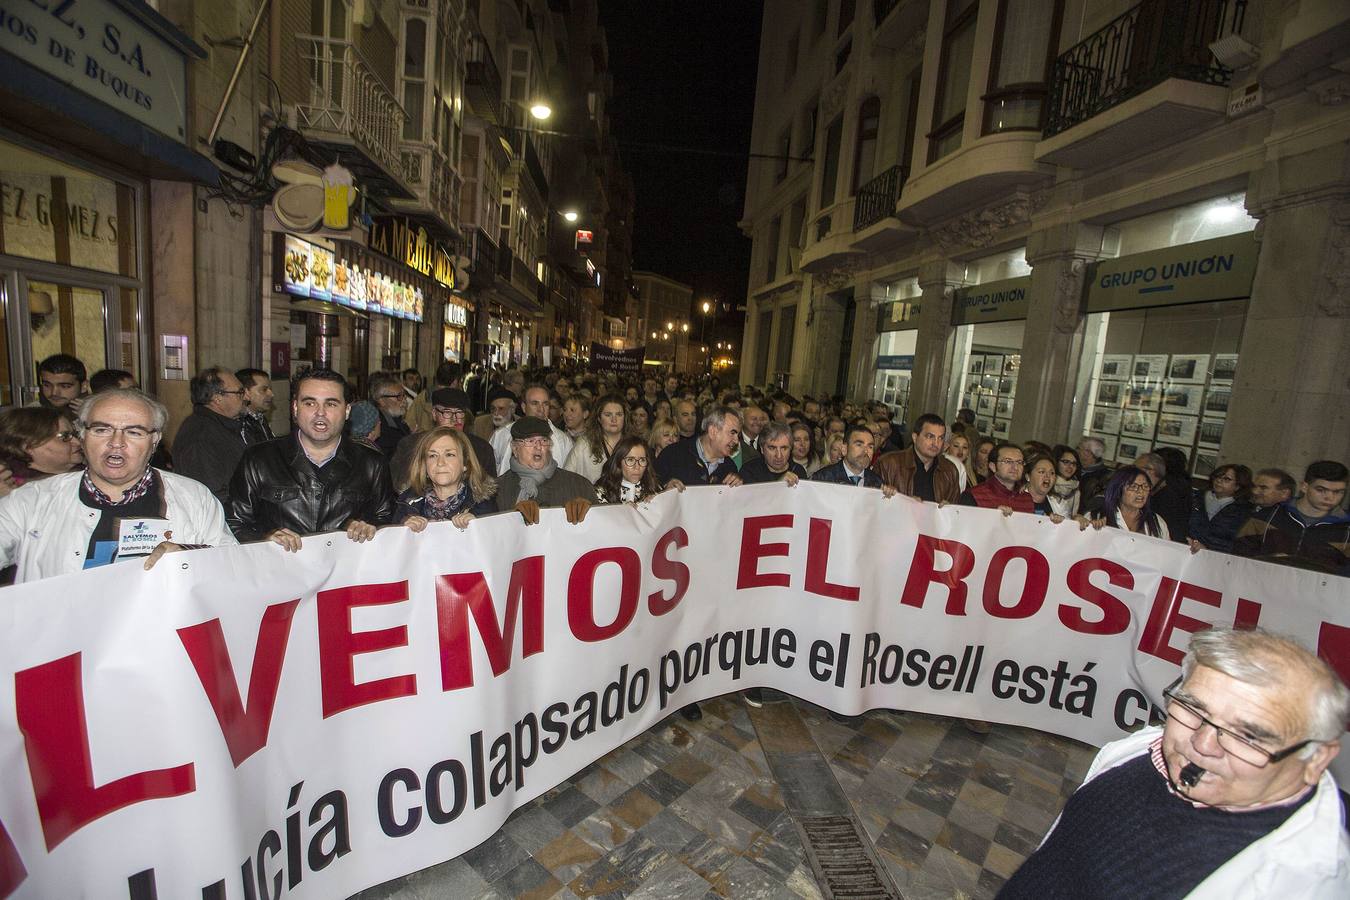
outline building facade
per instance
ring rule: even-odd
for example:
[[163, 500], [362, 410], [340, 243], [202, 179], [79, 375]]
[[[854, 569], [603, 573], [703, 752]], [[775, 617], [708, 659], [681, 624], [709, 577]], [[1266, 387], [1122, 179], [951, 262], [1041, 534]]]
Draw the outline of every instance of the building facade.
[[[206, 365], [263, 367], [276, 379], [278, 430], [286, 429], [286, 378], [301, 365], [331, 365], [361, 389], [373, 371], [415, 367], [427, 374], [443, 359], [539, 365], [581, 356], [602, 333], [606, 286], [630, 284], [631, 188], [608, 133], [606, 103], [613, 87], [594, 3], [541, 0], [276, 0], [268, 5], [192, 0], [88, 0], [72, 15], [6, 10], [0, 41], [0, 292], [4, 329], [0, 403], [26, 402], [37, 395], [36, 361], [54, 352], [74, 353], [94, 369], [125, 368], [171, 407], [170, 436], [190, 409], [187, 380]], [[585, 228], [608, 255], [578, 253], [575, 231]], [[123, 45], [110, 49], [96, 38], [113, 23]], [[549, 118], [536, 118], [530, 107], [549, 107]]]
[[636, 287], [636, 318], [633, 323], [636, 341], [632, 346], [646, 345], [645, 362], [680, 374], [702, 371], [707, 348], [698, 343], [698, 324], [693, 317], [693, 287], [654, 272], [636, 271], [633, 277]]
[[765, 6], [752, 152], [743, 228], [754, 240], [741, 380], [811, 394], [883, 399], [905, 418], [974, 408], [982, 432], [1017, 440], [1071, 441], [1086, 433], [1102, 436], [1111, 459], [1130, 460], [1147, 448], [1176, 445], [1203, 476], [1221, 459], [1300, 470], [1309, 459], [1350, 454], [1350, 384], [1338, 370], [1344, 347], [1350, 346], [1346, 201], [1350, 199], [1349, 8], [1332, 0], [894, 0], [769, 2]]

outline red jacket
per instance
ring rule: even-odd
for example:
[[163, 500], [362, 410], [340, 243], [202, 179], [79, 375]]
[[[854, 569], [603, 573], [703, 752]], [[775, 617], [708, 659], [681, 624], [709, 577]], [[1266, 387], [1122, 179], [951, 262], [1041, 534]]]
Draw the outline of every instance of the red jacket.
[[1030, 494], [1020, 490], [1011, 491], [1005, 488], [997, 478], [991, 477], [983, 482], [966, 490], [962, 496], [961, 501], [964, 505], [970, 505], [987, 508], [1009, 507], [1018, 512], [1034, 513], [1034, 502]]

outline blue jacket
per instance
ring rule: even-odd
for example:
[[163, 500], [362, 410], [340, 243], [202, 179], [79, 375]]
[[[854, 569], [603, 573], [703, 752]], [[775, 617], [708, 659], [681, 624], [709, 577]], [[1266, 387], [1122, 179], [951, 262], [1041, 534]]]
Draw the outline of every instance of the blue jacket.
[[[842, 461], [820, 468], [811, 477], [811, 481], [847, 485], [851, 484]], [[882, 479], [869, 468], [864, 471], [861, 486], [878, 489], [882, 487]]]

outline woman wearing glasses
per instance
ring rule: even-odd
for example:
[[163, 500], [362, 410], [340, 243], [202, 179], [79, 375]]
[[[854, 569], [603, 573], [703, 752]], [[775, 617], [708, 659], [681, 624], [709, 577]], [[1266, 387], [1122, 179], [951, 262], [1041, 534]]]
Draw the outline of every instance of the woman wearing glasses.
[[1055, 512], [1066, 517], [1073, 517], [1079, 510], [1081, 492], [1078, 478], [1080, 465], [1076, 452], [1073, 448], [1061, 444], [1054, 447], [1052, 453], [1056, 469], [1056, 480], [1050, 494], [1050, 502]]
[[683, 489], [683, 485], [675, 479], [663, 487], [658, 480], [652, 464], [654, 456], [646, 442], [641, 437], [628, 437], [619, 441], [603, 468], [602, 472], [595, 485], [598, 502], [605, 504], [632, 502], [648, 499], [666, 488]]
[[1171, 537], [1166, 522], [1152, 510], [1150, 502], [1152, 483], [1147, 473], [1135, 466], [1126, 466], [1116, 471], [1108, 483], [1100, 500], [1100, 508], [1076, 518], [1082, 527], [1091, 524], [1095, 529], [1106, 525], [1167, 540]]
[[3, 490], [74, 470], [83, 463], [83, 455], [70, 419], [57, 409], [41, 407], [10, 408], [0, 414], [0, 464], [8, 468], [12, 476], [12, 483]]

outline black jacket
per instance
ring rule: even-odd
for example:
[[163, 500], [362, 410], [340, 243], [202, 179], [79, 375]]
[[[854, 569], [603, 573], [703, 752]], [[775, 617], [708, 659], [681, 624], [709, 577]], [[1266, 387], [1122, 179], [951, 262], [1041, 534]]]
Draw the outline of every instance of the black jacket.
[[275, 439], [275, 435], [266, 417], [261, 414], [252, 413], [246, 410], [241, 417], [244, 428], [244, 434], [247, 445], [251, 445]]
[[698, 444], [702, 437], [696, 436], [682, 440], [665, 448], [656, 459], [656, 472], [662, 484], [668, 483], [672, 478], [677, 479], [686, 485], [697, 485], [720, 484], [727, 475], [737, 474], [737, 467], [731, 458], [724, 458], [711, 474], [698, 456]]
[[399, 443], [403, 438], [411, 434], [412, 430], [403, 418], [393, 418], [381, 412], [380, 414], [381, 422], [380, 433], [375, 442], [376, 447], [385, 455], [386, 459], [392, 459]]
[[805, 469], [799, 464], [790, 460], [787, 469], [781, 473], [775, 473], [771, 471], [763, 457], [756, 457], [743, 465], [739, 473], [746, 484], [767, 483], [779, 481], [789, 472], [796, 474], [799, 479], [806, 480], [807, 476]]
[[387, 463], [379, 452], [348, 438], [342, 439], [334, 457], [319, 469], [313, 466], [294, 434], [247, 448], [230, 484], [230, 500], [227, 509], [229, 523], [239, 541], [261, 540], [273, 530], [286, 527], [302, 535], [343, 529], [354, 519], [374, 525], [388, 525], [393, 519], [396, 502]]
[[205, 406], [198, 405], [179, 427], [173, 443], [174, 471], [206, 485], [223, 505], [228, 505], [230, 480], [246, 448], [243, 419], [231, 419], [219, 414]]
[[1209, 549], [1227, 553], [1231, 552], [1234, 539], [1239, 529], [1255, 511], [1255, 507], [1248, 501], [1236, 500], [1220, 509], [1212, 519], [1208, 516], [1205, 505], [1205, 495], [1208, 489], [1196, 489], [1193, 495], [1192, 508], [1189, 525], [1189, 538], [1196, 540]]
[[[811, 480], [816, 482], [851, 485], [842, 461], [818, 469], [811, 477]], [[861, 486], [878, 489], [882, 487], [882, 479], [869, 467], [863, 472]]]

